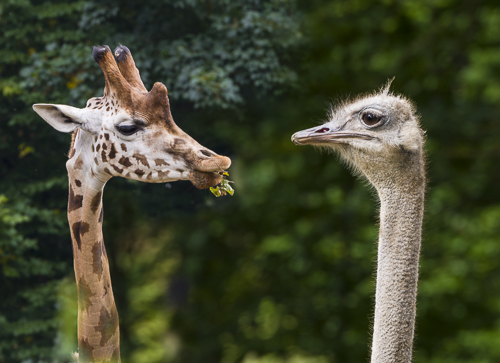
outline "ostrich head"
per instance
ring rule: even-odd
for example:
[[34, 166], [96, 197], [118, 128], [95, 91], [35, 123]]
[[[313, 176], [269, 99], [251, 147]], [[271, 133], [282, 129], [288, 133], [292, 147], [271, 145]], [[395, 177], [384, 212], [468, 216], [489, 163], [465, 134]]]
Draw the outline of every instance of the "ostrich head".
[[311, 145], [330, 148], [337, 152], [358, 172], [363, 173], [376, 188], [388, 183], [392, 185], [411, 176], [416, 177], [423, 174], [423, 148], [424, 134], [420, 127], [418, 118], [415, 114], [415, 109], [410, 101], [401, 96], [388, 93], [388, 84], [382, 91], [344, 103], [330, 112], [328, 120], [325, 124], [295, 133], [292, 137], [292, 141], [297, 145]]

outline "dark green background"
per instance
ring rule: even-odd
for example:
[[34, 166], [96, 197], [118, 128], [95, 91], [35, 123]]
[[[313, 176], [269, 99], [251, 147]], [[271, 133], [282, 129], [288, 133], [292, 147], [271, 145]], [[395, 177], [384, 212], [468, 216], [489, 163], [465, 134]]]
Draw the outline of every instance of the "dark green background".
[[235, 182], [236, 196], [216, 199], [209, 191], [195, 189], [188, 181], [155, 186], [113, 178], [104, 193], [105, 214], [104, 231], [121, 325], [123, 362], [228, 363], [286, 363], [367, 362], [373, 306], [377, 226], [377, 199], [364, 182], [355, 179], [333, 156], [290, 143], [291, 133], [319, 124], [336, 100], [377, 89], [395, 75], [392, 90], [415, 100], [427, 137], [429, 187], [426, 201], [414, 362], [500, 362], [500, 335], [500, 8], [497, 1], [411, 0], [271, 0], [179, 0], [69, 1], [1, 0], [0, 7], [0, 362], [68, 362], [76, 346], [76, 299], [70, 237], [66, 219], [67, 185], [65, 162], [70, 136], [56, 132], [31, 110], [32, 103], [63, 103], [83, 108], [89, 97], [102, 95], [104, 78], [91, 56], [92, 44], [127, 45], [131, 50], [148, 89], [157, 80], [168, 86], [173, 116], [180, 127], [205, 146], [234, 160], [229, 175]]

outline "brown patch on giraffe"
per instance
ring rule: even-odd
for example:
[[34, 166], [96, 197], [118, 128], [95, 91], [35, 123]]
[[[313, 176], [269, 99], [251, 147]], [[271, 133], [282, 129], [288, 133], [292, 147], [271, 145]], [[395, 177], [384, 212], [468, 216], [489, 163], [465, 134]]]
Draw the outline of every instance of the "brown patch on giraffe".
[[101, 337], [99, 345], [103, 348], [113, 336], [118, 332], [119, 326], [119, 320], [118, 313], [115, 306], [113, 305], [110, 312], [103, 306], [101, 307], [98, 324], [95, 330], [101, 333]]
[[142, 177], [145, 173], [144, 171], [140, 169], [136, 169], [134, 172], [140, 177]]
[[120, 360], [120, 351], [118, 346], [113, 352], [112, 355], [111, 359], [113, 363], [121, 361]]
[[104, 143], [103, 142], [102, 147], [103, 150], [107, 150], [107, 145], [108, 144]]
[[82, 184], [80, 180], [76, 179], [74, 181], [77, 187], [81, 187]]
[[94, 160], [95, 164], [99, 165], [97, 164], [99, 163], [97, 157], [94, 157]]
[[121, 142], [121, 146], [120, 144], [122, 151], [128, 152], [127, 151], [127, 149], [126, 144], [122, 143]]
[[103, 150], [101, 153], [101, 157], [103, 162], [106, 162], [107, 160], [105, 151]]
[[126, 167], [128, 167], [132, 166], [132, 164], [129, 159], [130, 158], [122, 156], [118, 162], [122, 165]]
[[79, 250], [81, 250], [81, 238], [88, 232], [90, 228], [89, 224], [83, 221], [79, 221], [74, 223], [73, 223], [71, 227], [73, 234], [74, 239], [77, 243]]
[[153, 172], [150, 172], [146, 177], [147, 180], [151, 180], [152, 178]]
[[92, 265], [93, 273], [97, 275], [99, 280], [100, 281], [102, 277], [103, 270], [102, 257], [102, 252], [103, 244], [98, 241], [93, 245], [92, 249], [92, 253], [93, 261]]
[[94, 152], [94, 146], [92, 143], [91, 147], [91, 151]]
[[123, 169], [120, 168], [113, 164], [110, 164], [111, 166], [117, 173], [121, 174], [123, 173]]
[[110, 159], [114, 159], [116, 157], [117, 151], [115, 147], [115, 143], [111, 144], [111, 148], [109, 153], [108, 156]]
[[134, 153], [133, 156], [135, 158], [142, 164], [148, 168], [150, 167], [146, 156], [142, 154], [138, 153]]
[[81, 337], [78, 342], [78, 361], [81, 362], [90, 362], [94, 361], [93, 352], [94, 348], [93, 347], [88, 341], [86, 338]]
[[70, 159], [75, 155], [76, 151], [76, 149], [74, 147], [75, 142], [77, 134], [79, 130], [77, 128], [72, 134], [71, 144], [70, 146], [68, 158]]
[[97, 144], [96, 149], [97, 152], [99, 152], [100, 148], [100, 144]]
[[75, 210], [82, 208], [83, 200], [83, 195], [75, 195], [71, 183], [69, 186], [68, 212], [69, 213], [70, 213]]
[[183, 173], [185, 170], [178, 168], [175, 170], [179, 172], [179, 173]]
[[171, 165], [164, 160], [162, 159], [157, 158], [159, 159], [154, 159], [155, 165], [158, 166], [164, 165], [167, 166]]
[[75, 162], [74, 167], [77, 170], [82, 170], [83, 168], [83, 160], [81, 156], [82, 155], [79, 155]]
[[169, 170], [165, 171], [159, 171], [158, 174], [158, 178], [162, 179], [163, 178], [168, 176], [170, 172]]
[[89, 285], [85, 280], [83, 277], [80, 277], [77, 284], [78, 296], [78, 304], [79, 308], [82, 312], [86, 312], [88, 309], [92, 304], [91, 299], [96, 295], [92, 291]]
[[104, 168], [104, 172], [112, 176], [113, 175], [110, 170], [106, 167]]
[[100, 134], [99, 137], [99, 139], [102, 139], [102, 134]]
[[90, 205], [90, 207], [93, 213], [95, 214], [101, 203], [101, 201], [102, 191], [99, 191], [92, 199]]

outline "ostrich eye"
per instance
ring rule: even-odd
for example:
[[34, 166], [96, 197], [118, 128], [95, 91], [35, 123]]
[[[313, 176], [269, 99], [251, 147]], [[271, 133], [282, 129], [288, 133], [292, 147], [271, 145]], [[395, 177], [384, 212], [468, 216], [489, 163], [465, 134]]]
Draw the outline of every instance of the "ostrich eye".
[[366, 110], [360, 114], [360, 117], [361, 121], [364, 125], [368, 127], [372, 127], [379, 126], [385, 123], [387, 119], [386, 115], [380, 113], [380, 111], [376, 112], [372, 110]]
[[117, 130], [122, 134], [128, 136], [129, 136], [135, 133], [140, 130], [140, 128], [134, 125], [119, 125], [118, 127], [117, 125]]

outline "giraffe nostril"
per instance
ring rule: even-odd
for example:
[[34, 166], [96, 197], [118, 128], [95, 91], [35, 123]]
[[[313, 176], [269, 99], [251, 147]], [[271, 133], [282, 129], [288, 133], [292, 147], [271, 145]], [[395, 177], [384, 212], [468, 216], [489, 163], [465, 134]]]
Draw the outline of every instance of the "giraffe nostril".
[[200, 153], [203, 154], [203, 155], [208, 157], [215, 156], [215, 153], [211, 152], [207, 150], [200, 150]]

